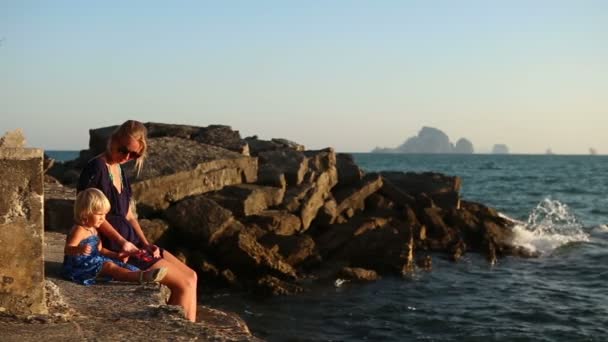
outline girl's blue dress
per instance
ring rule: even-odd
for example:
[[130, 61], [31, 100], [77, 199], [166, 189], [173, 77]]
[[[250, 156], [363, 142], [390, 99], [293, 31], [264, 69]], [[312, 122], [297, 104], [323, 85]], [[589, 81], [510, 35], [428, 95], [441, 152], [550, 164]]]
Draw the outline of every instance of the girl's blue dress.
[[79, 245], [83, 245], [87, 244], [92, 247], [92, 251], [90, 255], [65, 255], [64, 258], [62, 272], [63, 276], [67, 279], [84, 285], [92, 285], [98, 280], [108, 281], [112, 279], [111, 277], [98, 277], [99, 272], [101, 271], [102, 267], [105, 262], [112, 262], [123, 268], [133, 271], [140, 271], [137, 267], [122, 262], [102, 255], [98, 252], [99, 238], [97, 235], [91, 235], [81, 241]]

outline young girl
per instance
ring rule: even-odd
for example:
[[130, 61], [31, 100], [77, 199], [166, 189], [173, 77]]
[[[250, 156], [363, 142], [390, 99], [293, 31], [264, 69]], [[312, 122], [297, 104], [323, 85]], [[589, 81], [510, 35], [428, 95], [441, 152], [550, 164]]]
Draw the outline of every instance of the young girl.
[[114, 279], [122, 281], [141, 282], [159, 282], [166, 276], [167, 268], [163, 267], [141, 272], [137, 267], [116, 260], [124, 256], [117, 253], [103, 248], [97, 233], [97, 229], [105, 219], [106, 215], [110, 209], [110, 204], [107, 198], [99, 189], [89, 188], [78, 194], [74, 207], [74, 216], [75, 224], [67, 237], [64, 251], [63, 274], [67, 279], [86, 285], [90, 285], [101, 279], [107, 280]]

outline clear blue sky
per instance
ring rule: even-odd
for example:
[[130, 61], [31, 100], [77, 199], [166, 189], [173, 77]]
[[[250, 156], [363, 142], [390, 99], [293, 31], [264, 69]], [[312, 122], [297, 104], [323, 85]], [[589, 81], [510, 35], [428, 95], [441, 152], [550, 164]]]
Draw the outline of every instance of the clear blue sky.
[[464, 1], [329, 1], [0, 1], [0, 133], [19, 127], [24, 129], [30, 145], [50, 149], [82, 149], [88, 145], [88, 129], [120, 123], [126, 119], [200, 125], [227, 124], [240, 131], [243, 136], [257, 134], [263, 138], [282, 137], [301, 142], [309, 148], [335, 147], [339, 151], [368, 151], [377, 146], [397, 146], [425, 125], [441, 128], [454, 141], [467, 136], [482, 153], [496, 143], [504, 143], [517, 153], [543, 153], [549, 147], [556, 153], [587, 153], [589, 146], [608, 154], [608, 1]]

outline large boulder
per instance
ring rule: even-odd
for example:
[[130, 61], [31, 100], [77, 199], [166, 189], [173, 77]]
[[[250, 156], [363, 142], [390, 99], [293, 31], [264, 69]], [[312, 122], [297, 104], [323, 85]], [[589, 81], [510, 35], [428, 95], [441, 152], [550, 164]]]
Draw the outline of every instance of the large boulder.
[[332, 194], [330, 194], [324, 203], [322, 207], [318, 210], [317, 215], [314, 222], [315, 224], [319, 224], [325, 226], [336, 223], [339, 216], [337, 212], [337, 203]]
[[289, 264], [295, 267], [313, 257], [316, 261], [320, 261], [320, 257], [317, 252], [315, 247], [316, 247], [314, 240], [307, 234], [303, 234], [295, 236], [282, 236], [274, 234], [268, 234], [260, 239], [260, 243], [269, 249], [278, 248], [278, 252], [285, 260]]
[[50, 176], [57, 180], [62, 184], [71, 187], [75, 187], [79, 179], [82, 168], [86, 165], [85, 159], [78, 158], [77, 160], [65, 162], [55, 162], [46, 171], [46, 175]]
[[220, 240], [214, 248], [214, 253], [220, 258], [222, 264], [236, 273], [255, 278], [264, 275], [273, 275], [282, 279], [296, 279], [296, 272], [283, 258], [276, 250], [266, 248], [258, 242], [253, 235], [245, 231], [239, 231]]
[[171, 227], [177, 229], [184, 238], [184, 244], [189, 244], [195, 246], [203, 246], [211, 244], [219, 239], [226, 233], [234, 228], [235, 221], [232, 213], [204, 195], [200, 195], [187, 198], [168, 208], [164, 214]]
[[277, 278], [270, 275], [266, 275], [261, 277], [257, 280], [256, 287], [256, 292], [263, 295], [271, 295], [275, 296], [282, 295], [291, 295], [303, 292], [303, 288], [297, 285]]
[[355, 211], [364, 209], [366, 199], [381, 188], [383, 184], [382, 177], [377, 174], [368, 174], [362, 179], [352, 184], [345, 188], [341, 188], [333, 192], [333, 196], [336, 202], [336, 215], [340, 215], [344, 212], [349, 211], [347, 216], [351, 217]]
[[89, 129], [89, 150], [93, 156], [104, 152], [107, 148], [109, 139], [111, 135], [119, 126], [115, 125], [116, 126], [111, 126], [94, 129]]
[[[427, 172], [421, 173], [385, 172], [381, 172], [382, 177], [392, 185], [403, 192], [414, 197], [420, 194], [426, 194], [439, 206], [443, 208], [448, 208], [459, 207], [460, 198], [459, 193], [461, 186], [461, 181], [460, 177], [447, 176], [439, 173]], [[394, 195], [394, 191], [388, 191], [384, 194], [390, 194]], [[401, 201], [408, 202], [407, 198]], [[396, 200], [396, 198], [391, 197], [391, 199]], [[407, 203], [410, 205], [413, 203]]]
[[257, 214], [271, 207], [277, 206], [282, 203], [285, 191], [283, 188], [279, 188], [252, 184], [238, 184], [240, 185], [228, 186], [217, 192], [211, 194], [208, 196], [225, 208], [231, 210], [236, 215], [242, 217]]
[[[395, 207], [395, 203], [387, 197], [380, 194], [380, 193], [376, 192], [367, 197], [365, 201], [365, 208], [368, 208], [372, 210], [383, 209], [383, 210], [394, 209]], [[384, 183], [383, 186], [384, 188]]]
[[344, 267], [338, 275], [341, 278], [352, 281], [359, 282], [366, 282], [375, 281], [381, 278], [374, 270], [368, 270], [363, 268], [349, 267]]
[[308, 158], [301, 152], [289, 149], [280, 149], [260, 152], [257, 156], [261, 169], [262, 167], [266, 173], [268, 169], [277, 170], [279, 174], [284, 174], [286, 180], [288, 185], [293, 186], [301, 184], [308, 169]]
[[317, 215], [318, 211], [324, 204], [332, 188], [336, 184], [335, 179], [331, 172], [324, 172], [316, 179], [313, 187], [304, 197], [299, 208], [299, 215], [302, 221], [302, 226], [304, 230], [308, 229], [311, 223]]
[[298, 186], [287, 191], [283, 207], [301, 217], [303, 230], [309, 229], [311, 223], [315, 218], [320, 208], [324, 205], [325, 201], [331, 194], [331, 189], [338, 183], [336, 164], [336, 155], [332, 148], [318, 151], [306, 151], [305, 154], [308, 159], [309, 170], [305, 178], [305, 182]]
[[333, 256], [334, 259], [346, 261], [353, 267], [360, 267], [374, 270], [383, 274], [401, 274], [408, 263], [414, 257], [409, 255], [410, 250], [408, 248], [411, 237], [412, 231], [415, 227], [409, 227], [402, 221], [392, 218], [375, 218], [376, 224], [366, 229], [359, 229], [353, 234], [352, 238], [347, 240], [340, 249]]
[[398, 186], [394, 184], [389, 178], [383, 177], [383, 185], [379, 192], [383, 196], [389, 199], [393, 202], [400, 207], [407, 207], [416, 205], [416, 201], [415, 197], [405, 191]]
[[164, 221], [160, 219], [154, 219], [150, 220], [146, 219], [140, 219], [138, 221], [143, 232], [147, 239], [149, 243], [156, 244], [162, 243], [165, 239], [168, 232], [169, 228], [168, 224]]
[[227, 287], [225, 286], [236, 288], [240, 287], [241, 285], [238, 279], [230, 269], [222, 269], [203, 252], [199, 250], [191, 250], [186, 253], [188, 253], [186, 262], [190, 268], [191, 268], [198, 274], [198, 278], [200, 282], [200, 285], [206, 288], [221, 287]]
[[345, 245], [355, 237], [365, 233], [366, 232], [384, 226], [389, 223], [389, 218], [379, 215], [361, 213], [356, 215], [346, 223], [331, 225], [315, 239], [317, 247], [322, 257], [324, 258], [328, 257], [337, 252]]
[[338, 153], [336, 156], [336, 164], [338, 175], [338, 186], [345, 186], [359, 181], [364, 177], [364, 173], [355, 163], [352, 154]]
[[269, 141], [260, 139], [256, 136], [244, 138], [244, 141], [248, 144], [251, 155], [256, 156], [262, 152], [268, 151], [289, 149], [297, 151], [303, 151], [305, 150], [304, 146], [292, 141], [286, 139], [274, 138]]
[[257, 159], [249, 157], [218, 147], [198, 143], [194, 141], [181, 138], [163, 137], [149, 139], [149, 154], [141, 174], [137, 176], [133, 168], [126, 168], [130, 174], [134, 196], [138, 201], [138, 207], [144, 213], [166, 209], [170, 204], [187, 197], [221, 189], [225, 186], [237, 184], [255, 182], [257, 177]]
[[284, 210], [266, 210], [245, 218], [247, 224], [256, 226], [266, 233], [273, 233], [282, 236], [289, 236], [298, 233], [301, 229], [302, 224], [300, 218]]
[[55, 231], [64, 233], [68, 233], [74, 224], [74, 218], [73, 209], [76, 195], [76, 191], [74, 188], [66, 187], [60, 184], [54, 183], [46, 183], [44, 187], [44, 226], [46, 231]]
[[147, 129], [148, 137], [150, 138], [171, 137], [175, 137], [187, 139], [193, 139], [194, 136], [198, 134], [202, 127], [189, 125], [171, 124], [149, 122], [144, 124]]
[[426, 236], [430, 248], [434, 250], [445, 250], [454, 242], [457, 237], [457, 233], [444, 222], [443, 218], [444, 212], [439, 208], [433, 207], [435, 208], [424, 208], [419, 214], [420, 222], [426, 226]]
[[201, 128], [193, 135], [193, 139], [201, 143], [221, 147], [248, 156], [250, 154], [248, 145], [241, 137], [239, 132], [232, 130], [230, 126], [220, 125], [209, 125], [211, 126]]
[[286, 189], [287, 185], [286, 177], [282, 170], [278, 167], [274, 165], [270, 164], [263, 164], [258, 166], [258, 175], [257, 184], [271, 186]]

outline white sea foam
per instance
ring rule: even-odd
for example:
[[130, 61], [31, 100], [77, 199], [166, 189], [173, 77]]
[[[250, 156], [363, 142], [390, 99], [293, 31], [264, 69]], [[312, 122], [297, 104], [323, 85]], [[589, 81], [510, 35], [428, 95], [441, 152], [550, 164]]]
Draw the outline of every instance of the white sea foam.
[[602, 224], [597, 226], [596, 226], [592, 228], [592, 231], [598, 233], [607, 233], [608, 231], [608, 225], [606, 224]]
[[585, 242], [589, 241], [589, 235], [583, 231], [583, 227], [576, 219], [576, 218], [570, 211], [567, 205], [547, 197], [537, 205], [532, 211], [526, 223], [521, 222], [514, 227], [514, 236], [512, 244], [523, 247], [533, 252], [538, 252], [542, 254], [547, 254], [559, 247], [574, 242]]

